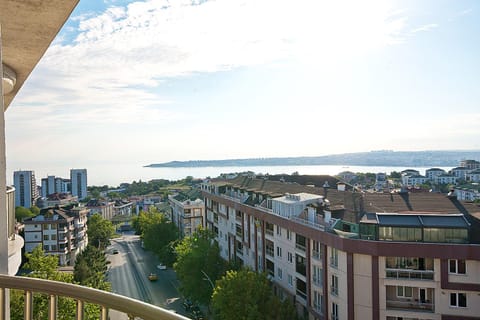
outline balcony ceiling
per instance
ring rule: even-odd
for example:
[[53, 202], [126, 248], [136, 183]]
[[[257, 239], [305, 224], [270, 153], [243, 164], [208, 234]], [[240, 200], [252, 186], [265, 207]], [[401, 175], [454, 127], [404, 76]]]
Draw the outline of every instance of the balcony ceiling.
[[4, 96], [4, 103], [5, 109], [9, 106], [15, 96], [33, 69], [39, 61], [77, 4], [79, 0], [0, 0], [0, 20], [2, 36], [2, 47], [3, 63], [12, 69], [16, 74], [16, 82], [12, 91]]

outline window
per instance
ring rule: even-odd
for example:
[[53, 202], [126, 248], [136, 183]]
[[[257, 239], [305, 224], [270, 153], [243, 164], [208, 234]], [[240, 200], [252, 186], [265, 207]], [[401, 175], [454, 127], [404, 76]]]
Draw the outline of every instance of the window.
[[281, 228], [280, 226], [276, 226], [276, 232], [278, 236], [281, 236], [282, 235]]
[[318, 285], [322, 285], [322, 280], [323, 282], [322, 276], [322, 269], [318, 266], [314, 265], [313, 268], [313, 282]]
[[453, 307], [467, 307], [467, 300], [466, 293], [450, 293], [450, 306]]
[[54, 229], [52, 230], [57, 229], [57, 225], [55, 224], [51, 224], [51, 229]]
[[338, 320], [339, 318], [338, 305], [336, 303], [332, 303], [332, 315], [331, 319], [334, 320]]
[[293, 279], [292, 275], [288, 274], [288, 278], [287, 276], [288, 280], [288, 284], [291, 286], [293, 286]]
[[42, 228], [43, 230], [47, 230], [48, 228], [48, 224], [42, 224]]
[[315, 310], [321, 313], [323, 312], [323, 307], [322, 309], [323, 301], [323, 297], [319, 291], [315, 290], [314, 291], [314, 299], [313, 306]]
[[57, 251], [57, 245], [51, 245], [51, 250], [53, 251]]
[[401, 286], [397, 286], [397, 297], [411, 298], [413, 295], [413, 288], [411, 287]]
[[277, 246], [277, 256], [281, 258], [282, 256], [282, 248]]
[[44, 242], [45, 241], [49, 240], [49, 235], [44, 235], [43, 238]]
[[331, 254], [330, 261], [330, 265], [334, 267], [338, 267], [338, 250], [335, 248], [331, 248]]
[[51, 240], [57, 240], [57, 235], [56, 234], [52, 234], [51, 236]]
[[465, 260], [461, 259], [450, 259], [449, 262], [449, 273], [456, 274], [466, 274], [466, 264]]
[[338, 295], [338, 277], [336, 275], [332, 275], [331, 278], [331, 293], [334, 295]]
[[44, 251], [49, 251], [49, 245], [44, 245], [44, 248], [43, 246]]
[[283, 276], [283, 272], [281, 268], [277, 268], [277, 273], [278, 279], [279, 279], [281, 280]]
[[290, 252], [287, 253], [287, 258], [288, 262], [293, 263], [293, 254]]
[[290, 230], [287, 230], [287, 239], [290, 240], [291, 240], [292, 237], [291, 232]]

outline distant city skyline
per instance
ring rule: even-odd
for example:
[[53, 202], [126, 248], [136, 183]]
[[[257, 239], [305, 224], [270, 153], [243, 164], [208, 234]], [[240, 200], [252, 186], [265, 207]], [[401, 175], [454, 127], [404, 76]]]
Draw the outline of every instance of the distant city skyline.
[[97, 166], [140, 165], [172, 161], [311, 156], [385, 149], [399, 151], [480, 149], [478, 124], [480, 120], [480, 73], [480, 44], [476, 39], [480, 30], [480, 3], [475, 1], [365, 1], [323, 2], [304, 0], [294, 2], [262, 0], [198, 1], [107, 1], [81, 1], [59, 35], [24, 85], [6, 113], [7, 163], [9, 170]]

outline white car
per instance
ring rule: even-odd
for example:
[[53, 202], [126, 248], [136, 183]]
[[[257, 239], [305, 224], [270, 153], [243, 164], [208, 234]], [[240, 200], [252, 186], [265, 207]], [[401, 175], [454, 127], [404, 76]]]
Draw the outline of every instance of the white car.
[[157, 265], [157, 269], [162, 270], [166, 270], [167, 269], [166, 265], [164, 265], [161, 263]]

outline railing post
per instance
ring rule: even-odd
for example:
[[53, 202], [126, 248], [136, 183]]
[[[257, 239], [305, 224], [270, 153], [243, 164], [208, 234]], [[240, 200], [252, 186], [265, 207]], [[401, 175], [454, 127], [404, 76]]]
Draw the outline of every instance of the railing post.
[[76, 320], [83, 320], [84, 318], [84, 302], [80, 300], [77, 300], [76, 309]]
[[101, 306], [101, 311], [100, 320], [108, 320], [108, 308], [104, 307], [106, 306]]
[[57, 296], [55, 295], [51, 295], [49, 296], [48, 315], [48, 320], [56, 320], [57, 318]]
[[6, 303], [5, 288], [0, 288], [0, 320], [6, 320]]
[[32, 320], [33, 318], [33, 295], [31, 291], [25, 291], [24, 300], [24, 319], [27, 320]]

